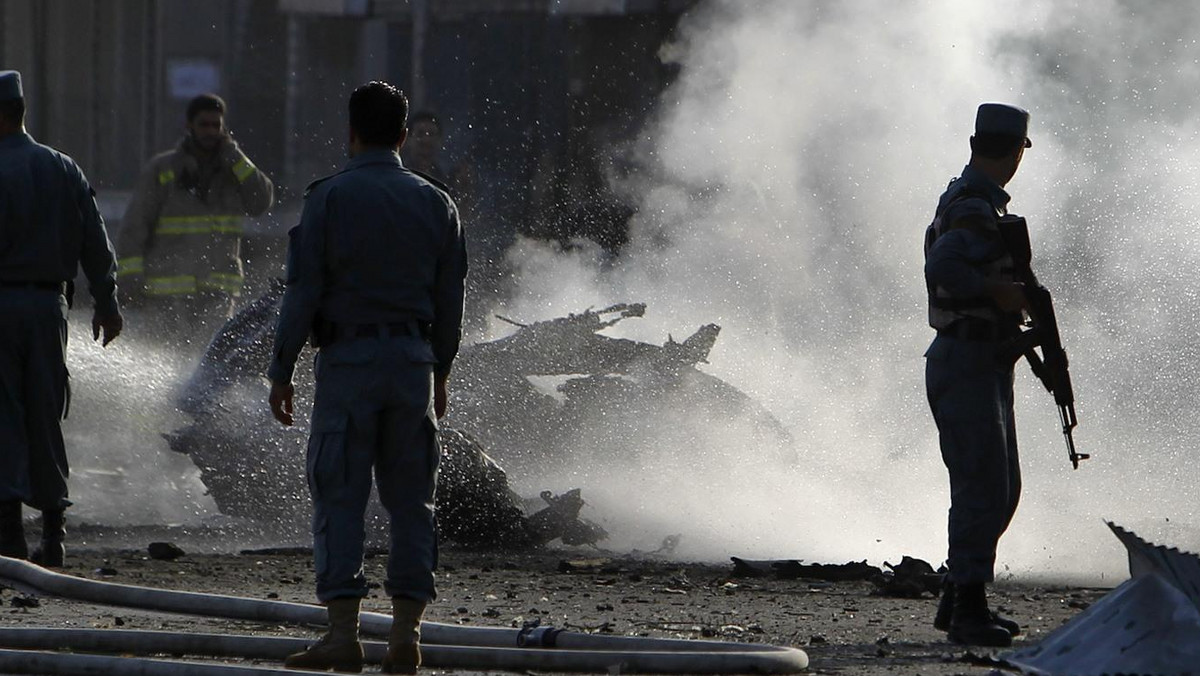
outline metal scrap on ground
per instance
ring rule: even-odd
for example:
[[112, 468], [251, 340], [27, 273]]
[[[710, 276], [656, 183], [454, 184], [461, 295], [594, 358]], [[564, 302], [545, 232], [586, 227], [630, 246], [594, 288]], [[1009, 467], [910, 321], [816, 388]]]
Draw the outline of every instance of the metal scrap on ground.
[[511, 472], [524, 476], [551, 468], [573, 467], [583, 455], [635, 461], [639, 452], [654, 451], [665, 434], [675, 434], [679, 447], [696, 448], [704, 439], [689, 439], [686, 434], [703, 435], [695, 420], [747, 421], [745, 446], [766, 453], [791, 454], [792, 438], [782, 424], [763, 407], [735, 387], [697, 368], [706, 361], [721, 330], [716, 324], [706, 324], [680, 343], [669, 337], [663, 346], [601, 334], [626, 319], [644, 316], [645, 304], [619, 304], [529, 324], [506, 320], [519, 328], [506, 337], [465, 347], [456, 362], [450, 425], [468, 431]]
[[[712, 418], [749, 417], [772, 440], [790, 440], [782, 425], [744, 393], [695, 367], [706, 359], [720, 328], [707, 324], [681, 343], [671, 338], [662, 346], [598, 334], [624, 319], [644, 315], [644, 304], [622, 304], [526, 325], [508, 320], [519, 328], [500, 340], [465, 346], [456, 360], [450, 414], [441, 424], [442, 462], [437, 501], [440, 534], [448, 540], [471, 546], [531, 546], [558, 539], [568, 544], [591, 544], [607, 536], [602, 527], [579, 517], [585, 503], [577, 488], [557, 496], [543, 490], [544, 509], [527, 515], [523, 500], [511, 488], [510, 472], [537, 478], [549, 465], [572, 462], [581, 453], [596, 453], [595, 443], [609, 450], [626, 448], [626, 441], [646, 435], [639, 425], [656, 425], [655, 412], [687, 411]], [[274, 329], [284, 287], [279, 281], [226, 323], [212, 341], [179, 399], [179, 409], [192, 419], [188, 425], [165, 435], [172, 449], [187, 454], [200, 469], [202, 479], [223, 514], [261, 521], [307, 524], [309, 509], [303, 462], [304, 424], [288, 429], [273, 422], [265, 406], [266, 386], [263, 375], [269, 361]], [[307, 369], [296, 370], [297, 401], [311, 401], [313, 382]], [[383, 511], [374, 501], [368, 515], [378, 523]], [[539, 377], [558, 381], [553, 396]]]
[[1135, 674], [1151, 676], [1182, 676], [1196, 674], [1200, 659], [1200, 556], [1176, 549], [1150, 544], [1129, 531], [1109, 522], [1111, 529], [1127, 548], [1132, 578], [1124, 583], [1036, 645], [1001, 655], [1005, 662], [1024, 673], [1042, 676], [1105, 676], [1119, 674]]
[[754, 560], [730, 557], [734, 565], [733, 577], [755, 577], [772, 574], [779, 579], [808, 579], [832, 582], [869, 581], [875, 585], [875, 595], [905, 598], [922, 598], [927, 594], [935, 596], [940, 594], [944, 569], [937, 571], [926, 561], [903, 555], [901, 563], [895, 565], [885, 562], [885, 569], [870, 565], [865, 561], [840, 564], [806, 564], [796, 559]]

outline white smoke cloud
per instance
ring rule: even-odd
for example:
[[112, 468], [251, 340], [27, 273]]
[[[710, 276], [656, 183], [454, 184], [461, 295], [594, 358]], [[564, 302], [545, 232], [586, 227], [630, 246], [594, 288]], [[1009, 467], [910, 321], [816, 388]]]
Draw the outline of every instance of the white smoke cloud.
[[[1197, 208], [1190, 194], [1198, 163], [1195, 91], [1200, 91], [1200, 49], [1193, 38], [1200, 8], [1189, 4], [1014, 2], [988, 3], [924, 2], [730, 2], [705, 4], [683, 19], [676, 42], [662, 51], [682, 67], [648, 130], [637, 184], [621, 186], [637, 196], [631, 242], [614, 266], [586, 253], [561, 254], [524, 242], [511, 252], [521, 292], [503, 311], [526, 322], [619, 301], [647, 301], [647, 319], [617, 327], [627, 335], [658, 341], [710, 321], [724, 327], [707, 369], [762, 400], [796, 435], [798, 461], [784, 467], [746, 447], [736, 424], [703, 424], [707, 444], [671, 447], [671, 431], [652, 441], [658, 452], [611, 464], [587, 456], [571, 478], [618, 531], [643, 547], [655, 535], [682, 531], [685, 556], [787, 556], [818, 560], [916, 555], [937, 561], [943, 558], [948, 487], [924, 393], [922, 353], [933, 333], [925, 324], [921, 239], [939, 193], [966, 161], [975, 107], [982, 101], [1012, 102], [1031, 109], [1033, 146], [1012, 185], [1013, 210], [1029, 217], [1035, 240], [1035, 268], [1057, 298], [1079, 402], [1078, 444], [1096, 457], [1076, 473], [1070, 470], [1050, 395], [1019, 365], [1018, 420], [1027, 487], [1017, 519], [1001, 544], [1000, 564], [1017, 573], [1120, 576], [1124, 556], [1100, 520], [1107, 516], [1157, 534], [1166, 519], [1195, 525], [1195, 473], [1188, 464], [1200, 424], [1190, 403], [1197, 390]], [[1177, 528], [1168, 532], [1179, 545], [1195, 533]], [[699, 421], [663, 421], [663, 430]]]
[[[578, 461], [560, 487], [579, 485], [620, 546], [652, 547], [667, 533], [683, 533], [682, 557], [783, 556], [829, 561], [856, 558], [943, 557], [948, 489], [924, 395], [922, 353], [933, 333], [926, 327], [920, 241], [939, 192], [966, 162], [974, 108], [980, 101], [1008, 101], [1031, 109], [1033, 147], [1012, 185], [1013, 208], [1032, 222], [1039, 275], [1056, 295], [1079, 400], [1078, 444], [1096, 457], [1075, 473], [1066, 460], [1052, 401], [1021, 365], [1018, 378], [1018, 425], [1025, 471], [1025, 499], [1000, 551], [1000, 565], [1016, 573], [1119, 577], [1124, 555], [1100, 522], [1104, 516], [1183, 546], [1198, 546], [1193, 459], [1198, 436], [1200, 289], [1200, 209], [1191, 193], [1200, 165], [1196, 94], [1200, 89], [1200, 7], [1186, 2], [880, 2], [763, 2], [705, 3], [687, 16], [662, 54], [682, 67], [637, 149], [642, 171], [617, 187], [638, 205], [629, 245], [615, 263], [585, 244], [568, 253], [526, 240], [510, 251], [520, 293], [499, 312], [525, 322], [622, 301], [646, 301], [648, 316], [615, 327], [623, 335], [658, 342], [715, 321], [724, 328], [706, 368], [766, 404], [796, 437], [795, 461], [784, 461], [743, 422], [666, 416], [637, 424], [640, 448], [614, 448], [604, 439], [580, 439]], [[156, 409], [183, 371], [169, 359], [148, 358], [125, 338], [102, 352], [74, 329], [71, 356], [77, 399], [66, 427], [78, 516], [107, 523], [192, 522], [214, 512], [186, 458], [170, 454], [157, 436], [172, 412]], [[546, 477], [516, 477], [538, 489]]]

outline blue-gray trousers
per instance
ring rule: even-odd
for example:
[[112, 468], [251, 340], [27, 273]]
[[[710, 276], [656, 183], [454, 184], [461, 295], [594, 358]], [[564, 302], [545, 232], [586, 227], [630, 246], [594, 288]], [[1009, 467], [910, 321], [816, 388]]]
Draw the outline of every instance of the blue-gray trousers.
[[0, 501], [21, 501], [39, 510], [60, 510], [69, 505], [67, 483], [68, 465], [60, 422], [67, 411], [68, 374], [65, 362], [67, 338], [67, 302], [57, 291], [0, 287]]
[[997, 543], [1011, 521], [1019, 500], [1021, 482], [1013, 406], [1013, 367], [1011, 363], [997, 363], [996, 343], [937, 336], [926, 353], [926, 382], [928, 399], [938, 428], [942, 458], [949, 472], [951, 499], [949, 514], [949, 580], [959, 584], [993, 581]]
[[380, 499], [390, 518], [390, 545], [385, 588], [388, 594], [427, 602], [436, 598], [433, 573], [437, 557], [434, 506], [439, 450], [432, 407], [433, 353], [427, 342], [415, 337], [354, 338], [322, 348], [316, 360], [316, 389], [307, 457], [307, 475], [314, 508], [314, 553], [318, 599], [323, 602], [342, 597], [366, 597], [367, 585], [363, 570], [364, 516], [373, 475]]

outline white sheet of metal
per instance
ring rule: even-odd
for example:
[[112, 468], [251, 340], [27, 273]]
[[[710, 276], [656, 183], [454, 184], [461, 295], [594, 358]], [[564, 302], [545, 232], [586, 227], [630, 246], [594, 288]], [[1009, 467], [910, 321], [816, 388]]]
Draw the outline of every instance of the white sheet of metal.
[[1002, 655], [1004, 661], [1025, 673], [1041, 676], [1108, 676], [1119, 674], [1166, 676], [1189, 676], [1200, 673], [1200, 557], [1177, 549], [1150, 544], [1129, 531], [1109, 522], [1110, 527], [1126, 547], [1129, 555], [1132, 578], [1037, 644]]
[[1126, 547], [1129, 555], [1130, 573], [1134, 578], [1149, 574], [1159, 574], [1186, 595], [1196, 607], [1200, 610], [1200, 556], [1174, 548], [1151, 544], [1142, 539], [1134, 533], [1107, 521], [1109, 526]]
[[1039, 643], [1001, 656], [1004, 661], [1026, 673], [1042, 676], [1106, 676], [1117, 674], [1168, 676], [1195, 675], [1200, 661], [1200, 612], [1185, 595], [1160, 575], [1148, 574], [1127, 581]]

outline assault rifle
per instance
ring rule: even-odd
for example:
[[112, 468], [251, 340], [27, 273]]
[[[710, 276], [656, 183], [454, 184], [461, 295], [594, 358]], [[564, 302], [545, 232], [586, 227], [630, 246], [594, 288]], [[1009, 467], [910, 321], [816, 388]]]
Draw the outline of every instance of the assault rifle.
[[[1023, 284], [1028, 305], [1029, 327], [1009, 342], [1007, 354], [1014, 360], [1023, 355], [1029, 363], [1033, 372], [1054, 397], [1058, 409], [1070, 460], [1074, 468], [1078, 469], [1080, 461], [1089, 459], [1090, 455], [1076, 452], [1072, 434], [1077, 422], [1067, 356], [1062, 344], [1050, 292], [1039, 283], [1030, 266], [1032, 254], [1027, 224], [1024, 218], [1006, 215], [999, 220], [1000, 234], [1014, 262], [1014, 270], [1017, 280]], [[1041, 355], [1036, 349], [1041, 347]]]

